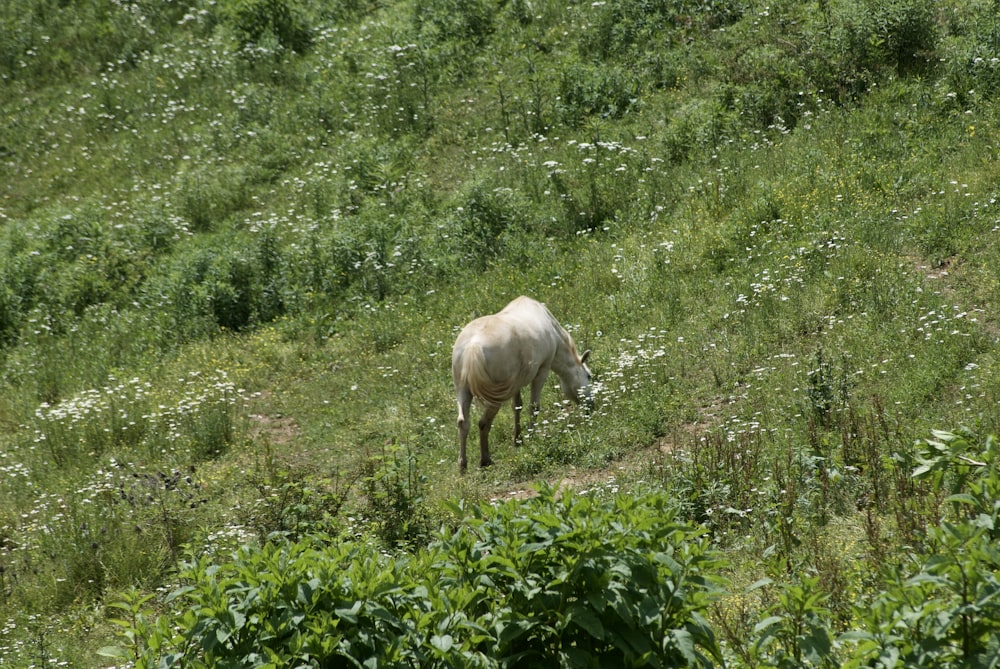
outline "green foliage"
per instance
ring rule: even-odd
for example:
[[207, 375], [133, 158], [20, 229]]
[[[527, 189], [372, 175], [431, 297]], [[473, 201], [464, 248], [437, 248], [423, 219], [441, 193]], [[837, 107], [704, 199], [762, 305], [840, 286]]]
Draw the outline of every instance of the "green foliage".
[[428, 535], [429, 525], [424, 498], [424, 490], [427, 484], [426, 478], [418, 472], [416, 459], [406, 446], [384, 447], [381, 454], [369, 458], [363, 465], [361, 475], [361, 486], [365, 496], [365, 513], [375, 526], [375, 535], [389, 546], [418, 544]]
[[[989, 436], [982, 445], [974, 443], [974, 435], [935, 430], [931, 439], [925, 439], [915, 444], [917, 466], [913, 472], [914, 478], [929, 481], [933, 486], [954, 496], [969, 490], [973, 493], [973, 498], [951, 497], [957, 509], [968, 503], [975, 507], [977, 497], [989, 492], [985, 489], [992, 483], [992, 476], [982, 476], [996, 456], [998, 448], [995, 437]], [[985, 509], [973, 509], [980, 513]]]
[[464, 2], [457, 0], [418, 0], [414, 6], [413, 21], [418, 32], [433, 43], [458, 42], [469, 42], [473, 46], [482, 46], [494, 30], [494, 23], [497, 11], [496, 3], [488, 0], [475, 0]]
[[57, 610], [77, 602], [94, 603], [108, 592], [133, 585], [149, 589], [173, 569], [185, 545], [195, 537], [205, 499], [202, 485], [192, 471], [140, 472], [125, 464], [113, 461], [87, 481], [79, 482], [76, 488], [61, 500], [50, 502], [58, 511], [57, 518], [49, 523], [46, 531], [33, 539], [38, 545], [38, 552], [22, 552], [20, 559], [6, 563], [4, 574], [8, 584], [7, 596], [16, 601], [51, 610]]
[[[118, 662], [178, 652], [169, 604], [145, 596], [165, 587], [185, 549], [214, 565], [235, 546], [247, 545], [245, 564], [275, 534], [325, 556], [325, 533], [350, 532], [356, 577], [386, 586], [401, 601], [344, 618], [345, 648], [368, 652], [384, 639], [396, 663], [484, 666], [561, 662], [641, 664], [643, 647], [656, 657], [737, 665], [987, 665], [991, 646], [993, 446], [970, 435], [996, 431], [1000, 382], [994, 311], [998, 298], [997, 160], [998, 3], [832, 0], [763, 3], [704, 1], [175, 0], [170, 2], [19, 0], [0, 11], [0, 460], [0, 654], [9, 665], [92, 664], [112, 625], [126, 630]], [[546, 301], [583, 348], [593, 348], [596, 406], [590, 413], [557, 405], [547, 386], [539, 422], [520, 449], [504, 449], [496, 467], [459, 479], [454, 473], [454, 404], [446, 360], [457, 328], [523, 292]], [[502, 497], [537, 478], [639, 496], [651, 481], [728, 556], [733, 586], [719, 605], [671, 621], [648, 603], [676, 573], [608, 528], [632, 511], [586, 509], [602, 526], [578, 519], [580, 502], [509, 518], [471, 505], [452, 539], [433, 534], [444, 500]], [[488, 566], [504, 594], [474, 581], [468, 556], [507, 555], [522, 530], [533, 549]], [[426, 581], [430, 562], [467, 565], [455, 597]], [[101, 616], [107, 593], [134, 585], [126, 604], [113, 624]], [[916, 441], [941, 425], [970, 425], [977, 431]], [[199, 642], [238, 633], [206, 619]], [[511, 441], [510, 412], [498, 417], [494, 440]], [[692, 639], [722, 636], [718, 654]], [[308, 626], [293, 615], [283, 630]], [[374, 573], [388, 564], [391, 585]]]
[[209, 247], [185, 257], [182, 265], [168, 287], [171, 318], [176, 324], [176, 334], [191, 332], [198, 335], [199, 326], [207, 318], [220, 328], [232, 331], [239, 331], [258, 324], [270, 322], [285, 312], [285, 290], [282, 277], [285, 262], [275, 242], [273, 231], [265, 227], [244, 243], [227, 244], [220, 248]]
[[483, 269], [490, 264], [506, 257], [509, 250], [513, 250], [519, 233], [530, 227], [528, 203], [515, 191], [505, 188], [491, 188], [486, 182], [477, 182], [469, 185], [457, 198], [454, 226], [457, 230], [459, 247], [457, 252], [467, 264], [476, 269]]
[[[399, 138], [409, 133], [425, 135], [432, 130], [436, 113], [434, 91], [439, 88], [441, 73], [434, 63], [435, 54], [424, 41], [414, 35], [415, 42], [395, 43], [370, 56], [368, 78], [364, 90], [363, 104], [365, 117], [371, 119], [388, 135]], [[365, 190], [387, 188], [391, 180], [385, 170], [384, 154], [391, 154], [392, 148], [377, 145], [372, 153], [379, 152], [382, 156], [365, 155], [366, 144], [360, 143], [358, 168], [362, 171], [355, 173], [359, 183]]]
[[253, 532], [259, 542], [263, 544], [274, 536], [297, 540], [311, 533], [331, 532], [339, 526], [342, 520], [339, 516], [347, 497], [347, 489], [337, 486], [319, 486], [309, 480], [300, 472], [276, 471], [267, 476], [256, 474], [249, 477], [254, 495], [246, 506], [241, 509], [239, 515], [243, 525]]
[[628, 0], [623, 2], [607, 3], [601, 5], [596, 19], [579, 45], [584, 53], [599, 55], [603, 57], [620, 56], [633, 56], [655, 47], [665, 32], [670, 38], [677, 39], [678, 35], [688, 31], [717, 29], [736, 22], [749, 8], [748, 3], [737, 1], [672, 0], [668, 2], [658, 2], [647, 0]]
[[32, 422], [32, 442], [45, 451], [52, 465], [69, 466], [120, 451], [170, 452], [187, 454], [197, 459], [216, 457], [239, 439], [242, 428], [240, 417], [245, 396], [222, 372], [209, 379], [195, 372], [182, 382], [172, 398], [151, 396], [151, 384], [136, 378], [125, 381], [110, 378], [104, 387], [87, 390], [52, 405], [44, 403], [38, 407]]
[[306, 24], [302, 11], [295, 0], [231, 0], [223, 5], [222, 11], [235, 36], [240, 50], [249, 55], [265, 50], [272, 44], [276, 44], [279, 49], [285, 49], [298, 53], [304, 53], [312, 44], [311, 28]]
[[948, 666], [993, 667], [998, 656], [998, 607], [1000, 554], [997, 550], [1000, 478], [995, 466], [998, 445], [994, 435], [977, 444], [972, 436], [939, 431], [924, 441], [921, 465], [914, 470], [914, 477], [932, 481], [936, 487], [952, 491], [947, 499], [953, 514], [928, 531], [926, 549], [910, 569], [895, 568], [885, 591], [874, 598], [873, 607], [863, 612], [864, 631], [846, 635], [846, 639], [857, 645], [851, 667], [878, 667]]
[[115, 646], [102, 647], [97, 653], [104, 657], [115, 658], [133, 662], [140, 660], [147, 647], [148, 641], [157, 636], [152, 630], [145, 607], [153, 599], [152, 595], [145, 594], [133, 587], [120, 591], [118, 600], [109, 603], [109, 607], [121, 612], [117, 618], [111, 618], [110, 622], [120, 629], [120, 635], [127, 645], [123, 647]]
[[[433, 71], [429, 76], [446, 79], [454, 77], [462, 78], [472, 73], [483, 49], [488, 43], [495, 30], [495, 23], [498, 12], [498, 3], [492, 0], [417, 0], [413, 4], [412, 25], [416, 34], [414, 42], [428, 46], [426, 57], [433, 61]], [[427, 67], [427, 62], [422, 62], [420, 67]]]
[[188, 223], [189, 228], [198, 232], [206, 232], [218, 227], [228, 218], [247, 205], [249, 178], [244, 169], [228, 168], [220, 169], [213, 167], [202, 169], [194, 169], [179, 176], [179, 185], [180, 195], [177, 211]]
[[851, 12], [844, 22], [847, 34], [847, 45], [851, 50], [855, 68], [870, 70], [888, 66], [904, 74], [924, 67], [932, 58], [938, 38], [935, 4], [924, 0], [893, 0], [889, 2], [875, 2], [867, 0], [849, 8]]
[[567, 68], [562, 72], [559, 90], [559, 107], [563, 123], [571, 127], [577, 127], [589, 116], [598, 115], [604, 118], [619, 118], [625, 115], [633, 104], [639, 99], [639, 84], [627, 70], [605, 66], [579, 65]]
[[850, 382], [848, 376], [848, 367], [846, 359], [841, 362], [839, 373], [834, 364], [823, 358], [823, 349], [818, 349], [816, 353], [816, 366], [808, 374], [808, 382], [807, 395], [812, 415], [818, 423], [824, 426], [829, 426], [835, 411], [841, 411], [848, 405], [850, 390]]
[[478, 509], [471, 527], [479, 540], [474, 547], [456, 551], [451, 547], [453, 558], [469, 565], [447, 579], [447, 583], [484, 583], [500, 596], [482, 599], [483, 624], [495, 636], [495, 654], [502, 666], [637, 666], [711, 666], [721, 658], [714, 635], [703, 614], [717, 585], [710, 572], [715, 559], [697, 531], [676, 519], [676, 509], [660, 496], [615, 497], [613, 504], [589, 497], [542, 488], [539, 499], [526, 503], [528, 513], [514, 505]]
[[170, 633], [127, 600], [120, 605], [136, 622], [121, 621], [123, 645], [104, 651], [116, 656], [136, 655], [136, 667], [181, 663], [188, 667], [303, 663], [321, 666], [501, 667], [506, 666], [713, 666], [722, 656], [703, 612], [715, 594], [717, 558], [696, 529], [675, 519], [675, 511], [662, 496], [618, 497], [608, 502], [543, 488], [537, 498], [516, 504], [456, 507], [456, 511], [472, 514], [454, 531], [444, 529], [428, 548], [391, 558], [368, 545], [317, 536], [295, 543], [271, 543], [242, 550], [222, 564], [203, 558], [186, 563], [180, 575], [186, 584], [167, 598], [177, 630]]
[[[840, 667], [833, 654], [833, 641], [829, 626], [830, 611], [823, 605], [826, 597], [820, 588], [818, 577], [801, 576], [794, 580], [780, 585], [769, 615], [759, 622], [755, 628], [754, 652], [764, 666], [783, 668], [804, 667]], [[764, 581], [754, 585], [759, 587], [769, 583]]]
[[5, 79], [41, 79], [66, 80], [81, 74], [92, 74], [109, 63], [135, 61], [155, 44], [156, 29], [174, 26], [193, 3], [185, 1], [150, 8], [131, 3], [113, 3], [100, 0], [83, 0], [71, 3], [43, 0], [29, 5], [7, 4], [2, 9], [2, 18], [11, 39], [4, 39], [0, 51], [0, 71]]

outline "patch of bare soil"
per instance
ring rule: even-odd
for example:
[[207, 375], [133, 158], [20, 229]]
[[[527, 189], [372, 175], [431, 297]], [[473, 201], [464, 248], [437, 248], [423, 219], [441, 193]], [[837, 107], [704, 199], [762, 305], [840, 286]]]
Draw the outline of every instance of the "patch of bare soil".
[[251, 422], [249, 436], [254, 440], [265, 440], [274, 445], [287, 445], [296, 439], [300, 432], [300, 428], [296, 421], [291, 416], [270, 416], [262, 414], [251, 414], [249, 417]]
[[[660, 461], [670, 456], [680, 447], [687, 444], [695, 443], [701, 435], [717, 426], [721, 421], [722, 408], [730, 404], [732, 400], [727, 398], [717, 398], [699, 409], [697, 420], [680, 426], [673, 434], [662, 437], [651, 445], [636, 449], [621, 459], [601, 468], [593, 469], [579, 469], [573, 466], [566, 475], [548, 480], [548, 484], [556, 487], [559, 492], [566, 490], [581, 492], [596, 488], [613, 488], [620, 479], [634, 474], [651, 463]], [[532, 488], [523, 485], [509, 489], [497, 491], [493, 497], [493, 501], [523, 500], [536, 496], [537, 492]]]
[[[927, 280], [929, 286], [936, 289], [935, 292], [949, 299], [958, 299], [957, 290], [952, 286], [952, 282], [961, 282], [961, 276], [963, 269], [963, 264], [958, 256], [953, 256], [945, 259], [936, 265], [928, 263], [917, 257], [910, 256], [910, 260], [915, 270]], [[975, 321], [982, 327], [984, 332], [994, 339], [1000, 339], [1000, 325], [992, 318], [985, 318], [985, 310], [974, 305], [968, 311], [976, 315]]]
[[[548, 480], [548, 484], [554, 486], [560, 493], [567, 490], [579, 493], [598, 488], [613, 489], [619, 480], [633, 474], [642, 467], [670, 455], [677, 447], [677, 439], [673, 437], [663, 437], [652, 445], [636, 450], [625, 457], [604, 467], [593, 469], [582, 469], [572, 466], [566, 475]], [[507, 490], [499, 491], [493, 496], [493, 501], [523, 500], [537, 496], [537, 491], [532, 487], [520, 486]]]

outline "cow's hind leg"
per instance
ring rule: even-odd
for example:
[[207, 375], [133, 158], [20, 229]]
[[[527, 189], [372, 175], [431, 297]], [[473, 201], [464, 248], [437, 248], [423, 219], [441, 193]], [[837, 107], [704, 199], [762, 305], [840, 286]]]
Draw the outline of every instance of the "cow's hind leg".
[[488, 439], [489, 435], [494, 419], [500, 408], [500, 405], [488, 405], [484, 407], [484, 412], [478, 424], [479, 428], [480, 448], [480, 466], [485, 467], [491, 465], [492, 461], [489, 454]]
[[467, 469], [466, 446], [468, 434], [470, 430], [469, 419], [469, 413], [472, 401], [472, 394], [466, 389], [462, 389], [458, 391], [458, 419], [457, 423], [458, 427], [460, 445], [459, 460], [459, 470], [460, 474], [464, 474]]

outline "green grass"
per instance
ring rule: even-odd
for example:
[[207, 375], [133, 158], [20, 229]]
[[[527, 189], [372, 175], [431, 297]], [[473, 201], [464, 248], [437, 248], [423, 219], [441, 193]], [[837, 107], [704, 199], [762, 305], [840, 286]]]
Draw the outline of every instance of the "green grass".
[[[703, 525], [725, 559], [729, 590], [709, 619], [734, 666], [780, 666], [780, 652], [802, 653], [801, 641], [758, 622], [812, 605], [830, 638], [857, 627], [867, 604], [905, 596], [893, 579], [942, 544], [923, 538], [949, 510], [935, 484], [913, 479], [918, 442], [937, 428], [996, 432], [999, 241], [996, 90], [998, 26], [992, 2], [933, 4], [919, 0], [754, 3], [352, 2], [187, 0], [157, 8], [89, 0], [56, 10], [43, 0], [22, 0], [0, 11], [17, 36], [0, 47], [0, 644], [11, 666], [103, 666], [94, 651], [115, 636], [113, 602], [131, 589], [162, 612], [182, 559], [222, 560], [240, 544], [329, 534], [372, 539], [399, 555], [419, 549], [439, 526], [461, 525], [450, 501], [504, 499], [540, 480], [642, 495], [652, 486], [676, 502], [686, 521]], [[545, 389], [541, 425], [515, 451], [509, 409], [500, 413], [492, 434], [496, 466], [459, 477], [449, 355], [460, 326], [523, 293], [542, 299], [593, 357], [598, 403], [592, 414], [556, 407], [557, 392]], [[827, 599], [803, 604], [801, 593], [816, 590]], [[741, 591], [765, 576], [775, 585]]]

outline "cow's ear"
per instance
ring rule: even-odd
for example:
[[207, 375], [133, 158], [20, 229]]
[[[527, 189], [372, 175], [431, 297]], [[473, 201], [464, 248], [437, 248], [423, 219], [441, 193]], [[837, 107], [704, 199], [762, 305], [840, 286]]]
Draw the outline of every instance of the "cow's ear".
[[584, 364], [586, 363], [591, 353], [591, 352], [590, 348], [582, 354], [581, 359], [581, 363]]

